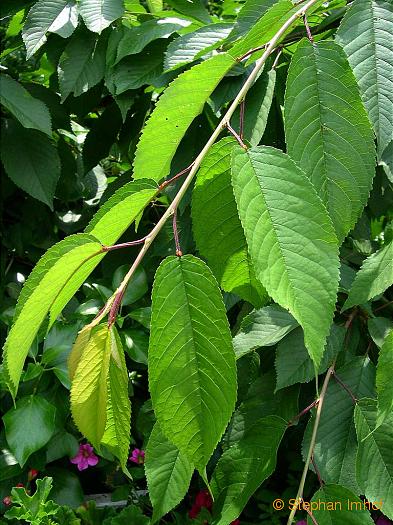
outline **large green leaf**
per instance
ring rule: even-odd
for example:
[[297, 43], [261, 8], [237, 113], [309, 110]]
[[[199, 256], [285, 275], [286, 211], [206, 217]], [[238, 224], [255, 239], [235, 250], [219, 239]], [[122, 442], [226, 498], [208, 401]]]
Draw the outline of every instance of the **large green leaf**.
[[175, 32], [183, 28], [184, 24], [165, 19], [157, 20], [150, 20], [141, 24], [141, 25], [123, 29], [125, 30], [118, 44], [115, 64], [127, 56], [139, 53], [149, 44], [154, 40], [159, 39], [167, 38]]
[[[144, 180], [140, 180], [125, 184], [109, 199], [105, 203], [98, 211], [90, 222], [85, 231], [96, 238], [104, 245], [113, 245], [127, 229], [133, 221], [137, 219], [149, 203], [153, 198], [157, 192], [157, 187], [154, 181]], [[86, 262], [82, 267], [78, 269], [63, 288], [59, 292], [50, 309], [50, 318], [49, 327], [52, 326], [57, 317], [64, 307], [105, 255], [105, 252]]]
[[122, 16], [124, 11], [123, 0], [79, 0], [79, 10], [84, 22], [89, 30], [98, 33], [100, 33], [114, 21]]
[[393, 412], [393, 383], [392, 379], [393, 373], [393, 331], [392, 329], [385, 339], [380, 351], [377, 368], [376, 382], [378, 397], [378, 405], [377, 426], [383, 423]]
[[107, 415], [109, 372], [113, 341], [113, 337], [106, 323], [93, 328], [88, 342], [83, 350], [76, 369], [71, 388], [71, 413], [78, 428], [87, 439], [98, 449], [105, 431], [107, 423]]
[[181, 257], [168, 257], [160, 266], [156, 274], [152, 295], [152, 316], [148, 362], [150, 392], [156, 416], [164, 433], [200, 472], [204, 471], [206, 465], [229, 421], [236, 399], [236, 375], [235, 356], [224, 305], [218, 286], [209, 268], [200, 260], [192, 255]]
[[342, 21], [336, 36], [336, 40], [343, 48], [359, 85], [360, 91], [378, 140], [378, 149], [380, 158], [387, 145], [393, 140], [393, 121], [392, 117], [393, 97], [393, 52], [391, 42], [391, 36], [393, 32], [393, 4], [388, 0], [356, 0], [351, 4]]
[[31, 128], [36, 129], [45, 133], [51, 137], [52, 133], [51, 126], [51, 118], [47, 106], [41, 101], [35, 98], [20, 84], [7, 75], [2, 74], [0, 77], [0, 101], [19, 121], [25, 128]]
[[213, 525], [227, 525], [233, 520], [237, 518], [252, 495], [260, 485], [275, 470], [277, 450], [287, 426], [287, 422], [278, 416], [268, 416], [258, 421], [243, 437], [222, 455], [214, 471], [211, 486], [214, 497], [213, 518]]
[[72, 93], [76, 97], [84, 93], [97, 84], [103, 79], [105, 71], [106, 40], [102, 38], [97, 39], [96, 35], [85, 31], [80, 30], [74, 34], [72, 38], [68, 43], [60, 58], [58, 66], [58, 71], [60, 91], [63, 101]]
[[304, 40], [298, 45], [289, 69], [285, 101], [285, 128], [288, 152], [308, 176], [328, 209], [340, 242], [355, 225], [368, 199], [375, 170], [373, 133], [357, 87], [356, 81], [342, 48], [331, 40], [312, 44], [308, 40]]
[[361, 490], [368, 500], [382, 503], [382, 512], [391, 519], [393, 519], [393, 415], [392, 411], [382, 424], [375, 430], [377, 418], [377, 401], [370, 399], [362, 399], [357, 405], [355, 409], [355, 423], [358, 440], [358, 449], [356, 461], [356, 465], [357, 479]]
[[[310, 505], [313, 516], [319, 525], [373, 525], [374, 523], [368, 511], [364, 505], [364, 502], [348, 489], [339, 485], [331, 484], [327, 484], [322, 487], [316, 492], [311, 500]], [[306, 524], [311, 525], [314, 523], [309, 516]]]
[[343, 311], [353, 306], [362, 304], [382, 293], [393, 284], [393, 240], [379, 251], [373, 254], [364, 261], [361, 268], [357, 273], [351, 288], [347, 299], [343, 307]]
[[298, 326], [298, 323], [292, 315], [286, 310], [276, 305], [271, 305], [254, 311], [243, 319], [239, 333], [234, 338], [233, 343], [237, 359], [250, 352], [264, 346], [273, 346]]
[[[168, 175], [172, 159], [180, 142], [189, 126], [197, 115], [201, 112], [206, 101], [221, 79], [234, 64], [234, 59], [227, 54], [219, 54], [195, 66], [180, 75], [172, 82], [162, 95], [144, 129], [138, 145], [134, 162], [134, 179], [145, 178], [147, 166], [149, 178], [159, 181]], [[160, 150], [160, 155], [155, 154]]]
[[256, 274], [272, 298], [279, 304], [288, 309], [303, 328], [305, 344], [317, 368], [322, 358], [325, 342], [332, 322], [339, 277], [339, 266], [337, 242], [330, 219], [310, 180], [287, 155], [276, 149], [267, 147], [255, 147], [245, 151], [237, 146], [233, 151], [232, 178], [238, 209]]
[[56, 33], [65, 38], [69, 37], [76, 28], [78, 21], [78, 16], [76, 4], [73, 0], [40, 0], [33, 5], [28, 14], [23, 27], [22, 35], [27, 51], [27, 58], [30, 58], [46, 41], [46, 33], [51, 32]]
[[[276, 355], [275, 366], [277, 374], [277, 390], [297, 383], [309, 382], [315, 378], [315, 370], [304, 343], [304, 338], [301, 328], [297, 328], [282, 340], [278, 345]], [[324, 373], [331, 364], [337, 355], [342, 349], [346, 331], [343, 327], [333, 324], [328, 338], [325, 350], [318, 372], [320, 374]]]
[[47, 136], [36, 130], [24, 128], [15, 119], [3, 119], [2, 124], [1, 157], [6, 173], [14, 183], [35, 198], [53, 208], [53, 199], [60, 174], [60, 160], [57, 150]]
[[[335, 380], [331, 378], [325, 398], [314, 450], [314, 459], [323, 480], [328, 483], [337, 483], [359, 494], [359, 490], [356, 478], [356, 452], [357, 448], [355, 428], [353, 422], [353, 417], [355, 405], [348, 392]], [[358, 357], [337, 370], [337, 376], [349, 389], [356, 398], [369, 397], [374, 396], [375, 374], [375, 368], [368, 358]], [[311, 418], [308, 424], [302, 447], [303, 456], [306, 457], [308, 450], [314, 418]]]
[[188, 490], [193, 472], [193, 467], [186, 458], [166, 437], [162, 432], [157, 422], [150, 435], [146, 450], [145, 465], [145, 469], [150, 499], [153, 506], [152, 524], [158, 521], [181, 501], [184, 497]]
[[55, 429], [55, 422], [56, 408], [40, 395], [35, 395], [22, 398], [18, 400], [15, 407], [10, 409], [3, 417], [7, 442], [13, 454], [16, 458], [22, 468], [31, 454], [44, 446], [50, 439]]
[[[263, 72], [254, 84], [248, 93], [245, 99], [244, 130], [244, 138], [253, 146], [257, 146], [261, 140], [265, 130], [271, 105], [273, 100], [274, 91], [276, 79], [276, 72], [274, 68], [267, 72]], [[239, 108], [235, 111], [232, 121], [232, 125], [236, 131], [240, 132], [240, 111]]]
[[230, 39], [237, 38], [247, 33], [265, 13], [271, 6], [275, 4], [279, 0], [247, 0], [244, 4], [238, 14], [236, 20], [232, 33], [230, 35]]
[[[105, 431], [100, 443], [104, 445], [119, 459], [122, 468], [125, 472], [130, 443], [130, 429], [131, 407], [128, 395], [128, 373], [123, 348], [118, 334], [114, 326], [110, 330], [110, 353], [109, 368], [107, 380], [107, 399]], [[78, 368], [75, 375], [78, 381]]]
[[266, 293], [261, 285], [256, 279], [248, 253], [245, 236], [238, 216], [236, 204], [232, 189], [230, 168], [231, 162], [231, 152], [236, 142], [231, 138], [225, 138], [211, 147], [198, 172], [192, 199], [192, 208], [193, 228], [197, 247], [202, 256], [206, 258], [221, 287], [226, 291], [235, 293], [255, 306], [261, 306], [263, 297]]
[[232, 24], [222, 23], [220, 24], [210, 24], [202, 27], [192, 32], [177, 38], [170, 43], [165, 54], [164, 69], [167, 70], [179, 67], [195, 60], [201, 57], [220, 46], [221, 44], [229, 34], [232, 28]]
[[69, 237], [50, 248], [37, 264], [24, 285], [19, 297], [14, 317], [14, 321], [5, 343], [3, 356], [8, 385], [14, 396], [16, 393], [24, 362], [33, 341], [52, 304], [69, 279], [80, 266], [100, 252], [101, 244], [92, 235], [78, 234]]

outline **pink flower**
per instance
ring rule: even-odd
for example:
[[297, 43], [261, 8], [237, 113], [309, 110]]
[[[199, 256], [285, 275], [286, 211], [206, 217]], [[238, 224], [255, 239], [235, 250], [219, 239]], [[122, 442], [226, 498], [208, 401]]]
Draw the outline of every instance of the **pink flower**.
[[131, 456], [129, 457], [129, 461], [133, 462], [139, 465], [144, 463], [145, 451], [141, 450], [142, 449], [135, 448], [132, 452]]
[[79, 450], [76, 456], [70, 459], [70, 462], [77, 465], [79, 471], [85, 470], [90, 466], [94, 466], [98, 464], [99, 458], [95, 455], [93, 451], [93, 447], [87, 443], [88, 444], [83, 444], [79, 446]]
[[392, 525], [392, 521], [387, 518], [383, 516], [380, 516], [376, 521], [376, 525]]

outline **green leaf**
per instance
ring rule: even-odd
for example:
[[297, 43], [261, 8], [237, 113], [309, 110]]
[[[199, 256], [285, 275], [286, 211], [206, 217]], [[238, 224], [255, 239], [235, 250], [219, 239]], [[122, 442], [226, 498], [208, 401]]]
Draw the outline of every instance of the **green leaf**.
[[71, 390], [71, 412], [76, 425], [85, 437], [98, 449], [106, 428], [107, 420], [108, 386], [108, 379], [113, 340], [110, 332], [106, 324], [93, 327], [89, 339], [81, 355], [73, 378]]
[[84, 22], [89, 30], [99, 34], [114, 21], [122, 16], [124, 11], [123, 0], [79, 0], [79, 10]]
[[387, 335], [393, 328], [393, 320], [383, 317], [374, 317], [368, 319], [367, 324], [368, 329], [371, 337], [376, 345], [381, 348]]
[[[315, 370], [304, 343], [303, 331], [299, 328], [292, 332], [279, 343], [277, 348], [275, 364], [277, 375], [277, 383], [276, 390], [280, 389], [299, 382], [303, 383], [311, 381], [315, 378]], [[343, 327], [333, 324], [329, 335], [321, 363], [317, 374], [323, 374], [331, 364], [338, 353], [342, 350], [346, 331]]]
[[377, 418], [377, 401], [370, 399], [361, 399], [355, 409], [355, 423], [358, 440], [358, 449], [356, 461], [356, 467], [357, 479], [361, 490], [369, 501], [378, 502], [382, 503], [382, 511], [388, 518], [393, 519], [393, 456], [392, 452], [393, 448], [393, 413], [391, 412], [381, 425], [375, 430]]
[[110, 328], [110, 352], [109, 371], [107, 381], [107, 409], [105, 431], [100, 443], [104, 445], [119, 459], [123, 471], [126, 471], [126, 467], [130, 442], [130, 429], [131, 407], [128, 395], [128, 373], [121, 341], [115, 327]]
[[286, 421], [276, 416], [268, 416], [258, 421], [243, 437], [222, 455], [214, 471], [211, 486], [214, 497], [213, 518], [213, 525], [226, 525], [237, 518], [252, 495], [266, 478], [271, 475], [275, 468], [277, 449], [287, 427]]
[[393, 384], [392, 380], [393, 370], [393, 330], [391, 330], [384, 341], [379, 354], [376, 378], [376, 382], [378, 397], [378, 411], [376, 425], [379, 426], [393, 413]]
[[[329, 484], [320, 488], [314, 495], [310, 503], [310, 508], [315, 519], [319, 525], [373, 525], [374, 523], [368, 511], [364, 506], [364, 502], [348, 489], [339, 485]], [[312, 520], [308, 518], [308, 525], [313, 524]]]
[[393, 284], [393, 240], [377, 252], [373, 254], [364, 261], [361, 268], [357, 273], [347, 299], [343, 307], [343, 311], [353, 306], [362, 304], [382, 293]]
[[235, 358], [225, 309], [218, 286], [210, 270], [202, 261], [191, 255], [181, 257], [169, 257], [163, 261], [156, 274], [152, 295], [152, 316], [148, 362], [149, 366], [149, 386], [155, 414], [163, 432], [188, 460], [202, 473], [225, 429], [235, 405], [236, 395], [236, 371]]
[[33, 395], [35, 396], [24, 397], [18, 400], [15, 407], [9, 410], [3, 417], [7, 442], [13, 454], [16, 458], [22, 468], [31, 454], [40, 449], [48, 442], [55, 430], [55, 422], [56, 408], [40, 395]]
[[[126, 306], [131, 304], [142, 298], [148, 291], [148, 285], [146, 272], [144, 270], [140, 265], [134, 273], [132, 278], [130, 280], [122, 300], [122, 305]], [[117, 268], [113, 275], [112, 285], [113, 289], [117, 289], [120, 285], [122, 281], [129, 269], [129, 265], [127, 264]]]
[[[277, 32], [282, 26], [298, 9], [290, 0], [280, 0], [269, 7], [263, 14], [250, 28], [247, 34], [236, 43], [234, 45], [229, 52], [234, 58], [239, 57], [246, 53], [253, 48], [261, 46], [269, 42], [269, 41]], [[297, 23], [296, 21], [293, 25]]]
[[142, 510], [138, 506], [133, 504], [129, 505], [124, 508], [117, 514], [112, 517], [109, 517], [104, 520], [103, 525], [150, 525], [151, 522], [149, 518], [143, 514]]
[[3, 357], [8, 386], [12, 394], [16, 394], [24, 362], [30, 347], [40, 327], [53, 303], [75, 271], [89, 259], [100, 253], [101, 247], [100, 243], [91, 235], [77, 234], [69, 237], [50, 248], [37, 264], [24, 285], [19, 297], [15, 312], [13, 323], [5, 344]]
[[332, 219], [340, 243], [355, 225], [368, 199], [375, 171], [375, 154], [373, 133], [357, 87], [356, 81], [341, 47], [332, 41], [324, 41], [312, 45], [308, 40], [304, 40], [298, 45], [289, 69], [285, 100], [285, 132], [289, 155], [294, 159], [309, 177], [326, 206]]
[[65, 431], [61, 431], [53, 436], [47, 445], [46, 450], [46, 462], [49, 463], [65, 457], [71, 458], [75, 457], [78, 451], [79, 447], [78, 441], [75, 436]]
[[211, 19], [205, 6], [203, 0], [167, 0], [166, 4], [167, 3], [177, 11], [189, 17], [193, 18], [206, 24], [211, 23]]
[[157, 422], [150, 435], [146, 450], [145, 469], [150, 499], [153, 506], [152, 524], [156, 522], [176, 506], [184, 497], [188, 490], [193, 472], [193, 467], [186, 458], [166, 437], [162, 432]]
[[298, 326], [298, 322], [294, 318], [288, 311], [276, 305], [271, 305], [255, 311], [244, 318], [242, 322], [240, 331], [234, 338], [233, 342], [237, 359], [250, 352], [265, 346], [273, 346]]
[[102, 38], [97, 39], [96, 35], [82, 30], [79, 30], [68, 43], [60, 58], [58, 66], [58, 73], [61, 96], [63, 102], [72, 92], [76, 98], [86, 92], [102, 80], [105, 72], [106, 40]]
[[211, 147], [198, 172], [192, 198], [192, 213], [194, 234], [197, 247], [202, 256], [206, 258], [222, 289], [226, 291], [235, 293], [255, 306], [261, 306], [266, 293], [261, 285], [256, 279], [247, 250], [246, 239], [238, 216], [236, 204], [231, 184], [230, 164], [231, 160], [231, 152], [236, 142], [231, 138], [224, 138]]
[[255, 147], [246, 151], [239, 147], [233, 150], [232, 169], [232, 179], [240, 217], [245, 233], [251, 257], [257, 276], [275, 302], [288, 309], [304, 330], [305, 345], [316, 366], [321, 362], [326, 338], [329, 332], [335, 306], [339, 277], [339, 266], [337, 242], [330, 219], [310, 180], [287, 155], [276, 149], [267, 147]]
[[279, 0], [246, 0], [239, 12], [236, 19], [235, 25], [232, 32], [229, 37], [230, 40], [237, 38], [248, 33], [250, 30], [266, 12], [271, 7]]
[[173, 40], [168, 46], [165, 55], [164, 70], [170, 70], [184, 65], [200, 58], [209, 52], [219, 47], [230, 33], [233, 25], [225, 23], [218, 23], [216, 24], [210, 24], [199, 28], [192, 32], [181, 36]]
[[[276, 79], [276, 71], [272, 69], [265, 73], [264, 71], [249, 91], [245, 99], [244, 132], [244, 138], [253, 146], [257, 146], [261, 140], [265, 130], [271, 105], [273, 100], [274, 91]], [[234, 129], [239, 132], [240, 112], [239, 108], [235, 112], [232, 121]]]
[[70, 0], [40, 0], [33, 5], [28, 14], [23, 28], [22, 35], [26, 47], [28, 60], [46, 41], [46, 33], [49, 32], [57, 33], [64, 38], [70, 37], [77, 25], [78, 19], [77, 7], [74, 1]]
[[359, 86], [361, 94], [377, 137], [379, 158], [393, 138], [393, 121], [391, 117], [391, 109], [393, 105], [393, 56], [390, 37], [393, 31], [393, 6], [390, 1], [382, 0], [356, 0], [351, 5], [344, 17], [337, 32], [336, 41], [343, 47]]
[[[178, 76], [169, 86], [160, 98], [155, 109], [147, 122], [138, 145], [134, 162], [134, 178], [139, 179], [145, 177], [146, 171], [146, 166], [149, 166], [149, 178], [158, 182], [169, 174], [172, 159], [180, 142], [189, 126], [197, 115], [201, 112], [206, 101], [225, 74], [234, 64], [234, 60], [228, 54], [219, 54], [195, 66]], [[155, 153], [160, 150], [160, 156]]]
[[114, 65], [127, 56], [139, 53], [149, 44], [153, 41], [159, 39], [167, 38], [175, 32], [178, 31], [184, 27], [184, 23], [175, 23], [170, 20], [164, 19], [158, 20], [150, 20], [141, 24], [141, 25], [123, 29], [125, 30], [118, 44], [116, 58]]
[[[337, 382], [332, 378], [329, 384], [323, 407], [314, 450], [314, 459], [323, 480], [328, 483], [337, 483], [359, 494], [356, 478], [356, 452], [357, 448], [355, 428], [353, 423], [354, 403], [347, 391]], [[337, 370], [337, 376], [349, 389], [356, 398], [369, 397], [374, 396], [375, 368], [368, 358], [357, 357]], [[314, 418], [310, 418], [302, 445], [303, 458], [307, 455]]]
[[2, 74], [0, 77], [0, 98], [1, 102], [19, 121], [25, 128], [29, 128], [36, 129], [45, 133], [51, 137], [52, 133], [51, 126], [51, 118], [47, 106], [39, 100], [31, 96], [29, 92], [20, 84], [7, 75]]
[[24, 128], [16, 121], [12, 119], [3, 119], [2, 126], [1, 157], [6, 173], [13, 182], [33, 197], [46, 204], [53, 210], [53, 199], [60, 174], [60, 160], [56, 149], [48, 137], [38, 131]]

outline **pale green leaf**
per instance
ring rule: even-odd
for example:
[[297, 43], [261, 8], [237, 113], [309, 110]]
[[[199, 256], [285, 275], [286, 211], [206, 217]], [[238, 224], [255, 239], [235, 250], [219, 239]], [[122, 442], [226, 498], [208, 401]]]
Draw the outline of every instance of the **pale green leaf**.
[[234, 338], [233, 343], [237, 359], [250, 352], [264, 346], [273, 346], [298, 326], [298, 323], [292, 315], [286, 310], [277, 305], [270, 305], [255, 311], [244, 318], [241, 325], [240, 331]]
[[68, 357], [68, 371], [70, 380], [72, 381], [74, 376], [81, 357], [83, 353], [84, 349], [89, 341], [91, 334], [91, 329], [88, 325], [79, 332], [77, 337], [73, 345], [70, 353]]
[[240, 441], [231, 446], [221, 457], [214, 471], [211, 486], [214, 497], [213, 518], [213, 525], [227, 525], [238, 517], [249, 499], [267, 477], [271, 475], [275, 468], [277, 451], [278, 447], [287, 427], [287, 422], [278, 416], [268, 416], [261, 419], [242, 437]]
[[101, 38], [98, 41], [96, 35], [85, 31], [78, 31], [68, 43], [59, 60], [58, 68], [59, 84], [63, 102], [72, 92], [76, 97], [84, 93], [97, 84], [103, 79], [105, 71], [105, 54], [106, 40]]
[[[276, 71], [272, 68], [270, 71], [262, 73], [248, 93], [245, 99], [244, 130], [244, 138], [253, 146], [257, 146], [261, 140], [265, 130], [271, 105], [273, 100], [274, 91], [276, 79]], [[232, 125], [237, 132], [240, 132], [240, 111], [239, 108], [235, 111], [232, 121]]]
[[145, 467], [149, 496], [153, 506], [152, 524], [156, 522], [176, 506], [184, 497], [188, 490], [193, 472], [193, 467], [186, 458], [166, 437], [162, 432], [157, 422], [150, 435], [146, 450]]
[[[318, 429], [314, 451], [314, 460], [323, 480], [328, 483], [337, 483], [359, 494], [359, 490], [356, 478], [356, 453], [357, 449], [356, 436], [353, 420], [355, 405], [348, 392], [333, 378], [330, 381], [324, 401], [320, 422]], [[368, 358], [357, 357], [337, 370], [337, 376], [349, 389], [356, 398], [371, 397], [375, 395], [374, 389], [375, 381], [375, 368]], [[307, 456], [312, 428], [314, 424], [314, 418], [310, 418], [302, 445], [303, 458]]]
[[55, 424], [56, 408], [40, 395], [35, 395], [22, 398], [18, 400], [15, 407], [10, 409], [3, 417], [7, 442], [13, 454], [16, 458], [21, 466], [23, 467], [30, 455], [43, 447], [50, 439], [55, 429]]
[[221, 294], [211, 271], [202, 261], [191, 255], [181, 257], [168, 257], [160, 266], [156, 274], [152, 295], [152, 316], [148, 362], [150, 392], [156, 416], [164, 433], [195, 466], [202, 473], [225, 428], [234, 408], [236, 397], [236, 370], [235, 359], [229, 327]]
[[124, 9], [123, 0], [79, 0], [79, 10], [84, 22], [89, 30], [99, 34], [114, 21], [123, 15]]
[[288, 153], [299, 165], [309, 177], [326, 206], [332, 219], [340, 243], [355, 225], [367, 201], [375, 172], [375, 154], [373, 133], [357, 87], [356, 81], [342, 49], [339, 45], [331, 41], [324, 41], [312, 45], [308, 40], [304, 40], [298, 45], [289, 69], [285, 100], [285, 129]]
[[107, 380], [107, 399], [105, 431], [100, 443], [104, 445], [119, 459], [123, 471], [126, 471], [130, 441], [130, 429], [131, 407], [128, 395], [128, 373], [124, 353], [120, 339], [115, 327], [111, 327], [109, 335], [110, 353], [109, 368]]
[[378, 411], [376, 425], [379, 426], [393, 413], [393, 383], [392, 379], [393, 373], [393, 330], [391, 330], [384, 341], [379, 354], [376, 378], [376, 382], [378, 398]]
[[[253, 48], [261, 46], [267, 43], [277, 32], [282, 26], [298, 9], [290, 0], [280, 0], [277, 2], [273, 3], [251, 27], [247, 33], [228, 51], [234, 57], [239, 57], [246, 53]], [[292, 26], [296, 24], [296, 21]]]
[[250, 30], [266, 12], [271, 7], [279, 1], [277, 0], [246, 0], [239, 12], [237, 16], [235, 25], [229, 39], [231, 40], [247, 34]]
[[262, 286], [256, 279], [247, 250], [246, 239], [238, 216], [236, 204], [232, 189], [230, 168], [231, 160], [231, 152], [236, 142], [231, 138], [225, 138], [211, 147], [198, 172], [192, 198], [192, 213], [194, 234], [197, 247], [202, 256], [206, 258], [222, 289], [226, 291], [235, 293], [257, 307], [262, 305], [263, 299], [266, 294]]
[[393, 413], [391, 412], [381, 425], [375, 430], [377, 418], [377, 402], [372, 399], [362, 399], [357, 405], [355, 409], [355, 423], [358, 440], [358, 449], [356, 461], [356, 468], [357, 478], [361, 491], [369, 501], [382, 503], [382, 512], [389, 518], [393, 520]]
[[147, 0], [147, 4], [150, 12], [152, 13], [156, 13], [162, 10], [163, 8], [163, 0]]
[[141, 25], [129, 28], [124, 28], [122, 36], [118, 44], [115, 64], [127, 56], [139, 53], [149, 44], [154, 40], [159, 39], [167, 38], [175, 32], [178, 31], [184, 27], [184, 23], [175, 23], [164, 18], [165, 19], [154, 20], [150, 20], [141, 24]]
[[[127, 229], [133, 221], [137, 219], [155, 195], [157, 191], [157, 186], [153, 181], [143, 180], [128, 183], [115, 192], [113, 196], [105, 202], [90, 222], [85, 231], [96, 238], [104, 245], [111, 245], [115, 243]], [[54, 322], [64, 307], [76, 292], [85, 280], [106, 254], [104, 252], [93, 259], [89, 260], [80, 268], [75, 273], [67, 282], [67, 285], [60, 290], [50, 309], [50, 317], [49, 328]]]
[[26, 47], [28, 60], [46, 41], [46, 33], [51, 32], [56, 33], [65, 38], [69, 37], [77, 26], [78, 20], [78, 16], [75, 2], [67, 0], [40, 0], [33, 5], [28, 14], [23, 28], [22, 35]]
[[380, 294], [384, 292], [387, 288], [393, 284], [393, 240], [377, 252], [373, 254], [364, 261], [361, 268], [357, 273], [347, 299], [343, 306], [343, 310], [365, 303]]
[[[160, 98], [155, 109], [147, 122], [138, 145], [134, 162], [134, 179], [146, 178], [146, 173], [154, 180], [158, 182], [169, 174], [172, 159], [183, 136], [194, 119], [203, 109], [204, 104], [219, 82], [230, 68], [234, 65], [234, 59], [227, 54], [219, 54], [195, 66], [180, 75], [171, 83]], [[160, 155], [155, 154], [159, 149]]]
[[51, 118], [47, 106], [41, 101], [34, 97], [20, 84], [7, 75], [2, 74], [0, 77], [0, 101], [19, 121], [25, 128], [32, 128], [43, 132], [51, 137], [52, 133], [51, 126]]
[[88, 260], [96, 256], [101, 251], [101, 245], [92, 235], [79, 234], [70, 236], [50, 248], [37, 264], [25, 283], [20, 295], [15, 312], [14, 321], [5, 343], [3, 356], [5, 368], [7, 375], [7, 383], [14, 396], [16, 392], [24, 363], [30, 347], [39, 329], [54, 301], [74, 272]]
[[337, 242], [330, 219], [310, 180], [287, 155], [276, 149], [267, 147], [255, 147], [246, 151], [239, 147], [233, 149], [232, 176], [235, 195], [241, 220], [257, 276], [275, 302], [288, 309], [304, 330], [305, 344], [316, 366], [320, 364], [333, 316], [339, 279], [339, 264]]
[[[277, 390], [296, 383], [307, 383], [315, 378], [315, 371], [313, 363], [308, 354], [307, 349], [304, 345], [304, 338], [301, 328], [297, 328], [280, 342], [277, 347], [276, 360], [275, 364], [277, 373]], [[332, 325], [320, 366], [319, 365], [318, 374], [323, 374], [332, 363], [334, 359], [342, 349], [344, 341], [345, 331], [344, 327], [333, 324]]]
[[95, 448], [99, 448], [100, 443], [105, 431], [107, 422], [108, 386], [108, 379], [112, 348], [112, 338], [108, 326], [104, 324], [93, 328], [88, 342], [82, 352], [71, 386], [71, 413], [76, 425], [83, 435], [92, 443]]
[[392, 45], [393, 23], [393, 3], [388, 0], [355, 0], [347, 11], [337, 32], [336, 40], [343, 48], [359, 85], [361, 94], [377, 137], [379, 156], [381, 157], [383, 152], [393, 138], [393, 52]]
[[47, 136], [36, 130], [24, 128], [15, 119], [3, 119], [2, 124], [1, 158], [6, 172], [10, 179], [19, 187], [33, 197], [44, 203], [53, 209], [53, 200], [58, 180], [60, 176], [60, 159], [56, 148]]
[[164, 70], [168, 70], [176, 68], [196, 60], [211, 51], [218, 48], [223, 42], [232, 30], [232, 24], [220, 23], [218, 24], [210, 24], [202, 27], [190, 33], [181, 36], [172, 41], [168, 46], [165, 55]]
[[[322, 487], [316, 492], [311, 500], [310, 505], [313, 516], [319, 525], [375, 525], [368, 510], [364, 506], [364, 502], [352, 492], [343, 486], [332, 484], [327, 484]], [[313, 521], [308, 517], [307, 525], [312, 525]]]

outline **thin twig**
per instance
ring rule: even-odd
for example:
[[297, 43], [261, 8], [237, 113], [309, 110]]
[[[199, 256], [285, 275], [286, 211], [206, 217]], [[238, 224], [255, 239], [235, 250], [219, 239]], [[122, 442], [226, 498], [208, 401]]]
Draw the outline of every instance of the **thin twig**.
[[355, 405], [357, 403], [357, 399], [354, 395], [350, 389], [338, 376], [334, 370], [333, 374], [334, 378], [339, 385], [348, 393], [352, 400]]
[[243, 141], [241, 137], [239, 135], [232, 127], [229, 122], [225, 124], [228, 130], [235, 138], [241, 147], [246, 150], [248, 149], [246, 145]]
[[304, 509], [308, 515], [309, 515], [311, 519], [314, 524], [314, 525], [318, 525], [318, 523], [312, 513], [311, 510], [309, 510], [306, 506]]
[[[322, 411], [323, 405], [329, 382], [334, 370], [335, 363], [333, 363], [331, 367], [327, 371], [321, 391], [316, 413], [309, 449], [299, 486], [296, 498], [296, 501], [300, 501], [303, 496], [304, 487], [309, 467], [314, 450], [316, 439], [318, 429]], [[296, 512], [298, 506], [294, 505], [287, 521], [287, 525], [292, 525]]]
[[244, 127], [245, 107], [245, 100], [243, 99], [240, 104], [239, 110], [240, 108], [239, 125], [239, 135], [241, 140], [243, 141], [244, 139]]
[[116, 245], [107, 246], [103, 245], [101, 249], [105, 252], [115, 251], [114, 250], [135, 246], [138, 245], [143, 244], [146, 239], [146, 236], [142, 238], [132, 241], [122, 243], [114, 244]]
[[282, 46], [279, 46], [277, 49], [277, 54], [273, 63], [272, 68], [273, 70], [276, 69], [278, 62], [283, 50]]
[[180, 246], [179, 237], [177, 225], [177, 209], [175, 209], [173, 213], [173, 222], [172, 220], [175, 244], [176, 254], [180, 258], [183, 254]]
[[159, 191], [161, 191], [166, 187], [175, 181], [188, 173], [191, 169], [194, 163], [192, 163], [186, 168], [181, 171], [177, 174], [171, 178], [163, 182], [159, 187]]
[[[196, 173], [209, 150], [219, 136], [222, 130], [226, 127], [238, 106], [245, 97], [247, 93], [256, 80], [266, 61], [271, 54], [282, 37], [295, 21], [304, 15], [308, 9], [322, 0], [309, 0], [290, 17], [286, 21], [275, 34], [267, 45], [263, 54], [256, 62], [253, 70], [245, 82], [232, 103], [203, 148], [193, 163], [185, 180], [171, 203], [155, 226], [147, 236], [141, 249], [131, 267], [115, 292], [109, 299], [103, 311], [89, 326], [91, 328], [100, 322], [103, 316], [110, 310], [111, 306], [115, 299], [121, 291], [126, 289], [127, 285], [149, 248], [151, 244], [173, 213], [184, 196], [193, 180]], [[163, 183], [164, 187], [170, 182], [168, 181]], [[180, 177], [179, 173], [176, 177]]]
[[324, 481], [323, 481], [319, 470], [316, 463], [314, 455], [314, 451], [311, 458], [311, 459], [314, 469], [321, 487], [323, 487], [324, 483]]
[[315, 400], [312, 403], [304, 409], [298, 414], [288, 422], [288, 426], [290, 426], [294, 424], [294, 422], [301, 418], [301, 417], [307, 413], [319, 403], [319, 398]]
[[383, 309], [392, 305], [393, 305], [393, 301], [391, 301], [393, 300], [389, 301], [383, 305], [382, 305], [375, 309], [375, 312], [377, 312]]
[[238, 60], [236, 61], [240, 62], [247, 58], [251, 55], [265, 48], [269, 44], [265, 44], [258, 46], [250, 50], [240, 57], [236, 59]]
[[304, 14], [303, 17], [303, 22], [305, 26], [306, 30], [307, 36], [309, 40], [313, 45], [314, 41], [311, 31], [310, 26], [309, 26], [306, 14]]

